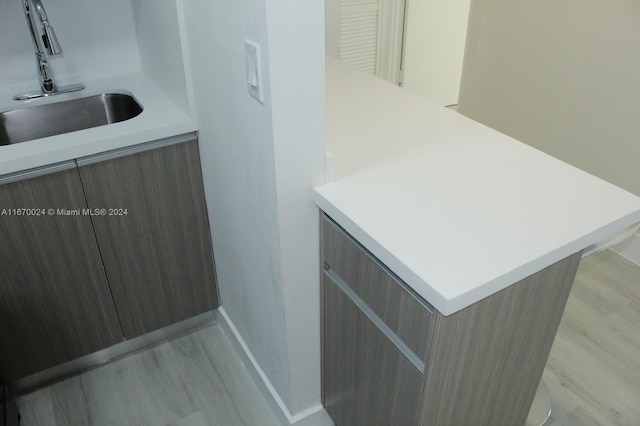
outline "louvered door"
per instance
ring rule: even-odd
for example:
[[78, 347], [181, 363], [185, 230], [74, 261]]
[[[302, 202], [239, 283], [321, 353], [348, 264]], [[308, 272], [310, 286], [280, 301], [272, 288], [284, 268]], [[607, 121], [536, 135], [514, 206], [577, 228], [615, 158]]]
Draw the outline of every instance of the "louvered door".
[[340, 59], [345, 62], [377, 76], [379, 65], [380, 23], [381, 0], [342, 0], [340, 18]]
[[360, 69], [397, 84], [401, 81], [401, 71], [404, 19], [405, 0], [325, 0], [325, 29], [327, 54], [335, 57]]

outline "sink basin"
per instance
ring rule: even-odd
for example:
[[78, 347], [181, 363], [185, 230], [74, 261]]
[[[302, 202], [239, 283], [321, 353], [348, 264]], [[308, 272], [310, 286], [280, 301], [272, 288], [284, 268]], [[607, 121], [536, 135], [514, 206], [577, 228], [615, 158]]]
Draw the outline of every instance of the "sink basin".
[[113, 92], [94, 95], [81, 98], [0, 112], [0, 145], [7, 145], [75, 131], [124, 121], [135, 117], [141, 113], [143, 108], [129, 92]]

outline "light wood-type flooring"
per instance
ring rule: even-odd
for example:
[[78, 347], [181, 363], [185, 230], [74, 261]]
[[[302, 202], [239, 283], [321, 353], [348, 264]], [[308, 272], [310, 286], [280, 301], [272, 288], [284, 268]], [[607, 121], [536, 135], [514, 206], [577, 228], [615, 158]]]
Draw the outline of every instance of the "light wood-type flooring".
[[216, 426], [255, 425], [274, 426], [279, 424], [220, 326], [209, 326], [191, 334], [127, 356], [22, 397], [17, 402], [22, 418], [21, 426], [107, 426], [131, 426], [138, 425], [161, 426]]
[[[129, 356], [25, 396], [18, 401], [23, 417], [23, 426], [112, 425], [174, 425], [185, 426], [234, 425], [265, 426], [276, 425], [277, 421], [236, 355], [233, 348], [219, 326], [212, 326], [184, 337]], [[640, 268], [609, 250], [584, 260], [581, 265], [543, 377], [551, 393], [553, 411], [549, 424], [555, 426], [585, 426], [640, 425]]]
[[552, 404], [552, 414], [549, 424], [555, 426], [612, 426], [617, 425], [640, 426], [640, 267], [609, 250], [583, 260], [580, 267], [543, 376], [551, 394]]

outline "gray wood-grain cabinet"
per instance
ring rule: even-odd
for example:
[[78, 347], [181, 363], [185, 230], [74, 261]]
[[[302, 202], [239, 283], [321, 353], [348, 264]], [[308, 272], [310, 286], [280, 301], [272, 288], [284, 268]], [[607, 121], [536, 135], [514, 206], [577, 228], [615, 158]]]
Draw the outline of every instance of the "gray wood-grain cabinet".
[[323, 404], [337, 426], [366, 425], [524, 425], [558, 327], [580, 260], [580, 252], [568, 257], [454, 314], [446, 316], [434, 310], [325, 214], [321, 222], [321, 253], [324, 267], [322, 285], [322, 392]]
[[325, 363], [324, 372], [324, 402], [327, 410], [337, 425], [414, 425], [417, 420], [422, 382], [422, 373], [388, 337], [333, 280], [330, 275], [325, 275], [323, 281], [325, 314], [323, 347]]
[[424, 370], [433, 328], [433, 309], [418, 297], [377, 260], [363, 249], [333, 222], [325, 218], [322, 231], [324, 269], [322, 283], [323, 317], [323, 397], [325, 408], [337, 425], [412, 425], [417, 423]]
[[81, 159], [64, 164], [63, 171], [26, 173], [27, 179], [10, 177], [0, 187], [0, 234], [2, 238], [0, 250], [0, 373], [10, 382], [214, 309], [219, 306], [209, 228], [196, 138], [192, 135]]
[[214, 309], [218, 304], [209, 227], [196, 139], [104, 161], [78, 161], [79, 169], [88, 205], [93, 209], [106, 209], [107, 215], [93, 216], [93, 222], [105, 269], [125, 337], [132, 338]]
[[122, 335], [104, 272], [90, 217], [56, 214], [63, 211], [87, 208], [76, 165], [72, 162], [69, 169], [26, 180], [0, 185], [0, 298], [0, 372], [8, 382], [17, 379], [122, 341]]

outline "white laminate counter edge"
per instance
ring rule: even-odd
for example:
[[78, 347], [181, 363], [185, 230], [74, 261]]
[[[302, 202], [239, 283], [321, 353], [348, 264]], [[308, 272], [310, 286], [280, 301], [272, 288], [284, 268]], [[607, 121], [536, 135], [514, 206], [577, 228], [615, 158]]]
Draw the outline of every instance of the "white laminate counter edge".
[[86, 89], [81, 91], [28, 102], [13, 101], [10, 94], [0, 95], [0, 112], [16, 108], [66, 100], [116, 90], [125, 90], [131, 92], [143, 107], [143, 112], [135, 118], [117, 123], [0, 147], [0, 175], [12, 173], [74, 159], [155, 140], [196, 131], [197, 127], [196, 121], [179, 108], [153, 83], [142, 72], [99, 80], [86, 82]]
[[[322, 187], [318, 187], [313, 192], [312, 198], [318, 207], [342, 227], [377, 258], [388, 267], [416, 292], [445, 316], [453, 314], [553, 264], [598, 242], [607, 240], [609, 236], [616, 233], [620, 229], [628, 228], [627, 223], [635, 228], [640, 220], [640, 214], [632, 214], [622, 218], [552, 251], [543, 253], [538, 258], [533, 258], [514, 269], [506, 270], [500, 275], [485, 281], [480, 280], [469, 281], [466, 289], [452, 296], [443, 292], [441, 283], [432, 283], [409, 266], [404, 258], [375, 238], [375, 231], [364, 229], [338, 206], [333, 204], [331, 200], [331, 194], [325, 193]], [[460, 263], [459, 268], [465, 268]], [[414, 238], [421, 238], [418, 234]]]

